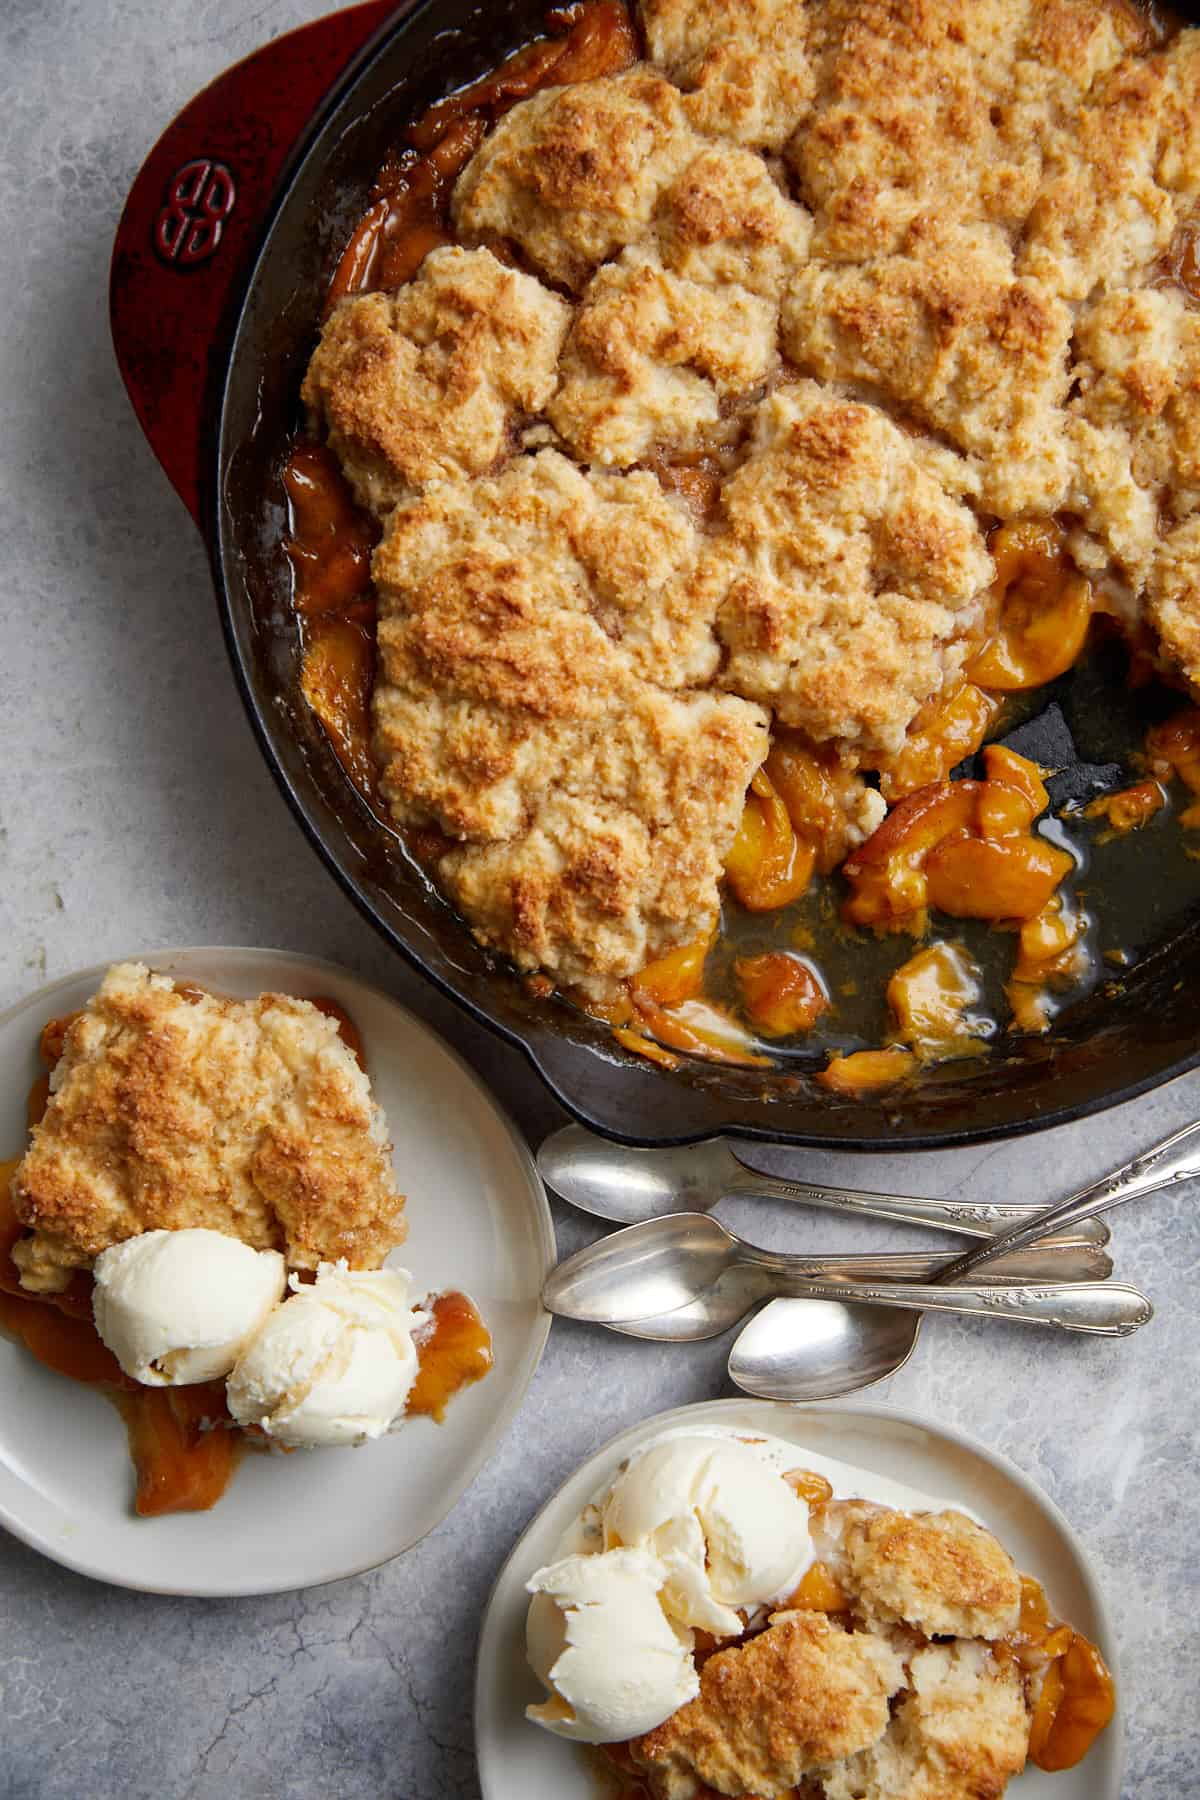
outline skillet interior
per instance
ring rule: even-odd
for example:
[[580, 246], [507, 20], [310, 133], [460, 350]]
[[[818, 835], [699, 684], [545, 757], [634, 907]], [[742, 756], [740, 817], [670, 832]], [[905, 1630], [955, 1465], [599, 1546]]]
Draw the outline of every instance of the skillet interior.
[[1104, 984], [1064, 1013], [1044, 1038], [1002, 1039], [986, 1057], [937, 1067], [895, 1094], [852, 1100], [828, 1093], [795, 1065], [772, 1072], [693, 1063], [668, 1074], [619, 1049], [606, 1027], [553, 998], [535, 998], [507, 966], [480, 948], [388, 831], [355, 794], [298, 690], [299, 646], [290, 606], [279, 455], [297, 419], [299, 381], [313, 342], [323, 289], [389, 143], [436, 97], [485, 72], [540, 29], [545, 0], [500, 0], [483, 8], [452, 0], [425, 0], [367, 55], [325, 108], [286, 177], [213, 378], [208, 432], [208, 535], [229, 649], [261, 746], [301, 824], [347, 892], [400, 951], [469, 1010], [521, 1046], [566, 1106], [599, 1130], [640, 1141], [675, 1141], [723, 1132], [851, 1149], [932, 1147], [1009, 1135], [1067, 1120], [1124, 1100], [1200, 1062], [1200, 1025], [1192, 996], [1200, 986], [1200, 911], [1177, 923], [1117, 984]]

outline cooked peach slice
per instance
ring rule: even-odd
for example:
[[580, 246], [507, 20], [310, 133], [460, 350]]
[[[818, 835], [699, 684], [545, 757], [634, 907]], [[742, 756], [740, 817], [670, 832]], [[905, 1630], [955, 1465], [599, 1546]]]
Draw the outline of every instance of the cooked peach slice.
[[[1178, 711], [1148, 733], [1146, 741], [1146, 759], [1152, 774], [1166, 781], [1175, 775], [1193, 794], [1200, 796], [1200, 708], [1190, 707]], [[1183, 811], [1180, 822], [1187, 828], [1200, 828], [1200, 803]]]
[[814, 846], [800, 840], [793, 829], [788, 810], [764, 768], [753, 775], [739, 830], [725, 860], [726, 874], [738, 900], [750, 911], [772, 911], [801, 896], [808, 886], [816, 862]]
[[828, 994], [813, 968], [799, 956], [790, 952], [769, 952], [735, 961], [734, 970], [742, 995], [744, 1010], [758, 1030], [768, 1037], [781, 1037], [809, 1031], [830, 1006]]
[[1001, 702], [972, 682], [966, 682], [948, 699], [926, 709], [914, 723], [902, 749], [879, 768], [880, 790], [889, 802], [897, 801], [932, 783], [943, 781], [958, 763], [977, 752], [1000, 710]]
[[897, 1035], [924, 1061], [936, 1061], [967, 1054], [979, 1054], [984, 1048], [984, 1040], [967, 1013], [983, 996], [977, 969], [960, 946], [941, 941], [915, 954], [893, 974], [887, 989], [888, 1004], [896, 1020]]
[[895, 1085], [913, 1073], [920, 1065], [911, 1051], [897, 1047], [860, 1051], [845, 1056], [833, 1055], [825, 1069], [814, 1077], [818, 1083], [831, 1091], [851, 1096], [875, 1092]]
[[1041, 686], [1070, 669], [1084, 649], [1093, 611], [1092, 585], [1076, 571], [1065, 549], [1065, 532], [1053, 522], [1022, 521], [997, 529], [988, 545], [997, 564], [996, 592], [1000, 599], [999, 619], [993, 635], [968, 666], [968, 679], [983, 689], [1002, 692], [1019, 691]]
[[985, 750], [986, 780], [934, 784], [900, 801], [874, 834], [843, 866], [852, 891], [842, 910], [848, 922], [884, 930], [922, 929], [929, 905], [955, 916], [998, 920], [1033, 918], [1074, 866], [1071, 856], [1031, 833], [1031, 824], [1048, 802], [1038, 765], [998, 745]]
[[632, 978], [630, 985], [634, 1003], [644, 998], [663, 1006], [674, 1006], [699, 995], [702, 989], [705, 961], [715, 935], [711, 930], [703, 936], [671, 951], [648, 965]]

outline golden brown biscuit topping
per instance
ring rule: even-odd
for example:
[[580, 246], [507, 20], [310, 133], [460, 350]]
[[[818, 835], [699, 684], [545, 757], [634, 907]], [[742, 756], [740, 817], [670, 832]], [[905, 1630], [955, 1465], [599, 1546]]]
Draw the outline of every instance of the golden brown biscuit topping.
[[700, 1695], [652, 1732], [631, 1742], [631, 1755], [661, 1800], [689, 1800], [697, 1791], [696, 1778], [725, 1794], [776, 1799], [821, 1765], [849, 1756], [880, 1739], [888, 1724], [890, 1696], [904, 1683], [901, 1659], [878, 1637], [848, 1632], [821, 1612], [783, 1614], [767, 1630], [737, 1649], [717, 1652], [703, 1664]]
[[[413, 142], [456, 175], [450, 221], [467, 247], [433, 249], [406, 286], [341, 301], [328, 322], [304, 391], [358, 495], [388, 526], [374, 566], [382, 607], [373, 732], [385, 800], [397, 822], [442, 833], [426, 860], [486, 943], [598, 995], [711, 927], [738, 799], [771, 723], [891, 792], [905, 747], [954, 709], [965, 674], [990, 708], [999, 635], [1042, 647], [1022, 663], [1063, 673], [1102, 611], [1156, 635], [1161, 670], [1200, 680], [1200, 315], [1187, 273], [1200, 211], [1200, 30], [1169, 33], [1128, 0], [642, 0], [645, 61], [628, 67], [629, 35], [602, 49], [615, 9], [583, 8], [564, 45], [550, 39], [493, 81], [482, 113], [453, 98], [419, 127]], [[1008, 531], [1057, 533], [1073, 576], [1070, 610], [994, 582], [988, 542]], [[684, 857], [659, 808], [671, 794], [713, 843]]]
[[965, 1515], [951, 1510], [937, 1514], [909, 1514], [852, 1501], [838, 1511], [845, 1566], [839, 1575], [866, 1617], [885, 1623], [901, 1623], [929, 1635], [997, 1639], [1015, 1629], [1020, 1607], [1020, 1578], [1012, 1561], [993, 1536]]
[[107, 1247], [146, 1230], [200, 1227], [225, 1232], [259, 1249], [280, 1248], [291, 1266], [304, 1269], [344, 1257], [354, 1268], [375, 1269], [404, 1237], [403, 1197], [396, 1189], [385, 1123], [365, 1075], [331, 1017], [304, 1001], [269, 993], [247, 1002], [182, 992], [136, 963], [110, 968], [97, 994], [69, 1028], [48, 1107], [13, 1178], [12, 1204], [30, 1234], [13, 1248], [25, 1287], [53, 1292]]

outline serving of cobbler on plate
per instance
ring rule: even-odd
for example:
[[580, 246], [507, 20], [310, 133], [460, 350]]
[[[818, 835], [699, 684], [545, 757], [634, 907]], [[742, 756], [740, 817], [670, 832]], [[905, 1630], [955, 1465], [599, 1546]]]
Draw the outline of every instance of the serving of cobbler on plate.
[[491, 1337], [472, 1301], [453, 1290], [416, 1301], [409, 1272], [383, 1264], [405, 1238], [405, 1197], [398, 1190], [386, 1120], [370, 1086], [363, 1041], [339, 1004], [270, 992], [237, 1000], [128, 962], [112, 966], [82, 1009], [46, 1023], [39, 1044], [44, 1071], [30, 1094], [26, 1153], [0, 1165], [0, 1323], [43, 1365], [106, 1393], [124, 1417], [137, 1481], [134, 1506], [143, 1515], [206, 1510], [222, 1497], [243, 1448], [313, 1449], [377, 1439], [418, 1413], [440, 1418], [453, 1394], [491, 1368]]
[[652, 1441], [627, 1461], [566, 1534], [556, 1559], [529, 1578], [528, 1661], [551, 1698], [526, 1709], [529, 1720], [556, 1735], [593, 1747], [597, 1773], [627, 1800], [997, 1800], [1028, 1763], [1051, 1773], [1076, 1766], [1113, 1716], [1113, 1685], [1099, 1649], [1070, 1626], [1054, 1621], [1040, 1583], [1020, 1574], [1002, 1543], [977, 1518], [818, 1455], [810, 1469], [795, 1444], [757, 1436], [679, 1429]]
[[[644, 0], [635, 19], [612, 0], [587, 0], [548, 15], [546, 34], [406, 128], [340, 261], [302, 391], [309, 426], [284, 466], [305, 690], [349, 774], [481, 940], [538, 981], [609, 1019], [624, 1045], [669, 1065], [681, 1052], [749, 1063], [808, 1049], [843, 1092], [896, 1082], [925, 1062], [974, 1053], [1004, 1031], [1036, 1032], [1131, 951], [1132, 929], [1105, 910], [1108, 862], [1134, 831], [1169, 859], [1168, 887], [1192, 905], [1200, 809], [1200, 434], [1200, 34], [1122, 0]], [[1110, 712], [1136, 698], [1121, 754], [1084, 756], [1087, 718]], [[1061, 729], [1029, 735], [1049, 709]]]

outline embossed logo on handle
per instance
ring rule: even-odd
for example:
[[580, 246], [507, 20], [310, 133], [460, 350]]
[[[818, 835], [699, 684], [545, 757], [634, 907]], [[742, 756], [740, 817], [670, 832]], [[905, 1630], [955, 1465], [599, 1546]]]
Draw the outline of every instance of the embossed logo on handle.
[[153, 233], [154, 248], [162, 261], [177, 269], [191, 269], [208, 261], [220, 246], [225, 224], [236, 203], [236, 186], [232, 172], [225, 164], [208, 157], [196, 157], [181, 166], [168, 185], [163, 204], [156, 217]]

